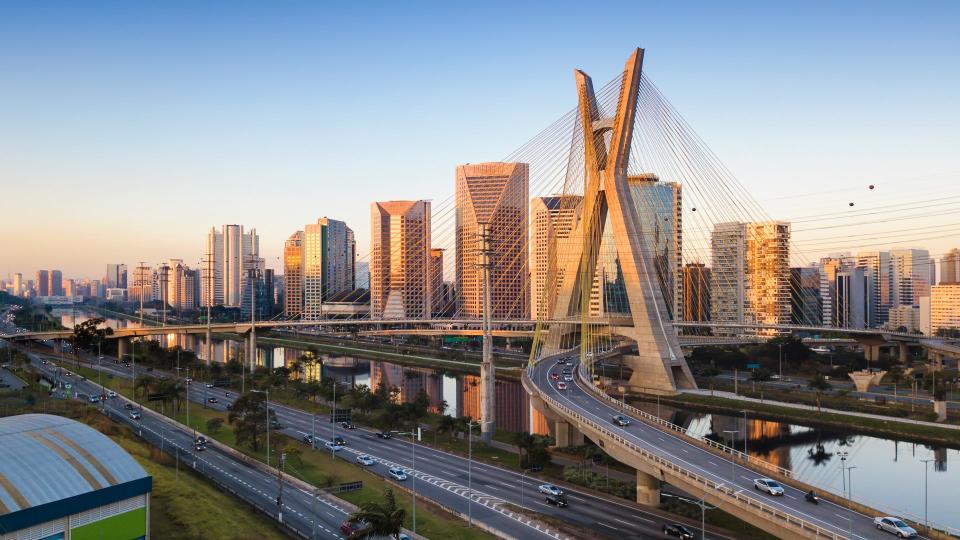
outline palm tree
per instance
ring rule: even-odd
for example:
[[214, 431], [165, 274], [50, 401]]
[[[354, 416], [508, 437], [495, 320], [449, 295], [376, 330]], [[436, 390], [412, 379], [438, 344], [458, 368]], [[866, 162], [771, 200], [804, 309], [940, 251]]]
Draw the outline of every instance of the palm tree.
[[808, 382], [808, 388], [814, 391], [816, 395], [817, 407], [819, 412], [821, 409], [821, 396], [823, 392], [830, 390], [832, 386], [824, 377], [821, 373], [817, 373], [815, 377]]
[[349, 516], [348, 521], [353, 522], [365, 522], [367, 526], [352, 533], [348, 538], [352, 540], [384, 537], [399, 538], [406, 512], [403, 508], [399, 508], [392, 489], [386, 488], [384, 494], [384, 499], [383, 503], [370, 501], [360, 505], [360, 509]]
[[444, 414], [439, 420], [435, 432], [438, 433], [446, 433], [448, 436], [448, 440], [452, 442], [452, 440], [454, 433], [457, 429], [458, 419]]

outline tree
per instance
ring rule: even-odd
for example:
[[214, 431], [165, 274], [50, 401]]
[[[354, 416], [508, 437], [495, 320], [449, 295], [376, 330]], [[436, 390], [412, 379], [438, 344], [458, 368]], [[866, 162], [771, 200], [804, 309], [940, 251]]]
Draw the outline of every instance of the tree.
[[436, 433], [441, 434], [446, 433], [448, 436], [448, 442], [452, 442], [453, 436], [457, 429], [458, 419], [444, 414], [439, 420], [436, 429]]
[[217, 417], [209, 419], [206, 423], [207, 432], [212, 436], [215, 436], [217, 432], [219, 432], [224, 422], [222, 418]]
[[832, 386], [824, 377], [821, 373], [817, 373], [816, 376], [808, 381], [808, 388], [814, 391], [816, 395], [817, 407], [819, 412], [821, 409], [821, 399], [822, 393], [830, 390]]
[[752, 371], [751, 376], [751, 380], [757, 382], [763, 382], [767, 381], [771, 379], [771, 374], [768, 370], [761, 368]]
[[[237, 444], [247, 444], [253, 451], [258, 451], [266, 435], [268, 422], [266, 402], [264, 394], [251, 392], [247, 392], [239, 397], [234, 403], [228, 417], [228, 422], [233, 425]], [[275, 420], [274, 410], [269, 411], [270, 418], [269, 424]]]
[[398, 538], [407, 512], [398, 506], [392, 489], [386, 488], [384, 492], [384, 502], [369, 501], [361, 504], [360, 509], [349, 516], [348, 521], [353, 522], [365, 522], [368, 526], [354, 532], [347, 538], [352, 540], [385, 537]]
[[113, 329], [105, 325], [105, 318], [92, 318], [74, 326], [73, 333], [71, 340], [75, 357], [79, 367], [79, 354], [80, 350], [91, 351], [94, 346], [102, 343], [106, 336], [113, 334]]

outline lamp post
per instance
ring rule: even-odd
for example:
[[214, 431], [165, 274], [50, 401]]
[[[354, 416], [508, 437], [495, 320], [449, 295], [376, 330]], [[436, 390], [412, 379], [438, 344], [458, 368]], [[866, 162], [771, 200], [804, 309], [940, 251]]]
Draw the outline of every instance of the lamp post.
[[250, 393], [261, 393], [265, 394], [266, 428], [266, 454], [267, 466], [270, 467], [270, 434], [271, 428], [269, 402], [269, 389], [261, 390], [252, 389]]
[[928, 518], [928, 471], [929, 469], [928, 464], [936, 461], [933, 459], [923, 459], [919, 460], [924, 464], [924, 484], [925, 488], [924, 503], [924, 526], [927, 533], [929, 533], [930, 528]]
[[468, 499], [468, 527], [472, 527], [472, 428], [476, 425], [471, 419], [468, 423]]
[[783, 358], [782, 351], [783, 344], [779, 342], [778, 346], [779, 350], [779, 373], [780, 381], [782, 381], [783, 380], [782, 363]]
[[413, 494], [412, 515], [412, 532], [416, 535], [416, 502], [417, 498], [416, 485], [416, 455], [415, 451], [416, 445], [416, 440], [420, 438], [421, 433], [421, 429], [418, 425], [415, 431], [403, 432], [393, 431], [393, 433], [400, 435], [410, 435], [411, 439], [412, 465], [412, 490]]
[[525, 506], [524, 505], [524, 491], [525, 475], [534, 469], [528, 468], [529, 469], [524, 469], [521, 473], [520, 496], [521, 494], [521, 507]]
[[739, 430], [724, 430], [723, 433], [730, 435], [730, 441], [731, 455], [730, 459], [731, 465], [731, 485], [735, 484], [735, 461], [733, 452], [734, 450], [734, 441], [735, 443], [734, 435], [739, 433]]
[[102, 409], [106, 409], [106, 394], [105, 389], [102, 382], [102, 363], [101, 344], [102, 338], [98, 340], [98, 374], [99, 384], [101, 387], [101, 398]]
[[743, 451], [746, 459], [748, 460], [747, 445], [748, 434], [747, 415], [748, 410], [742, 410], [744, 417], [744, 426], [743, 430], [744, 434], [744, 449]]

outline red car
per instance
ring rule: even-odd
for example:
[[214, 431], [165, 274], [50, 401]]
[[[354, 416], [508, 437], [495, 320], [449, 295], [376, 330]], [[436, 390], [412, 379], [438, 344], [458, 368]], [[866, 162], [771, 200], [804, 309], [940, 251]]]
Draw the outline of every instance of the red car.
[[363, 529], [366, 527], [366, 523], [362, 522], [352, 522], [348, 520], [343, 522], [340, 527], [341, 532], [345, 535], [349, 536], [355, 532]]
[[559, 379], [559, 375], [556, 373], [551, 373], [550, 375], [550, 379], [553, 380], [557, 380]]
[[561, 381], [557, 383], [557, 389], [562, 391], [567, 389], [567, 385], [566, 382]]

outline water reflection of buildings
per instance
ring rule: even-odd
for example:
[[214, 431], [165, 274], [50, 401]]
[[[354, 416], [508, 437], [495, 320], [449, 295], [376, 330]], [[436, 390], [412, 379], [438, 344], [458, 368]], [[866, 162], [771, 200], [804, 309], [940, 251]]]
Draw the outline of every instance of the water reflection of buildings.
[[[787, 469], [791, 469], [790, 445], [781, 443], [782, 439], [791, 437], [790, 425], [778, 422], [762, 420], [747, 420], [746, 424], [747, 428], [748, 448], [749, 453], [763, 458], [771, 463]], [[728, 445], [733, 434], [734, 447], [743, 448], [744, 419], [739, 417], [714, 415], [711, 418], [711, 430], [724, 443]], [[736, 430], [737, 434], [724, 433]]]
[[[529, 401], [527, 395], [519, 382], [497, 379], [495, 387], [496, 394], [495, 401], [495, 421], [497, 428], [514, 432], [524, 432], [530, 429]], [[476, 419], [480, 419], [480, 380], [478, 376], [470, 375], [462, 376], [458, 394], [462, 400], [462, 406], [458, 405], [458, 410], [462, 411], [462, 415]]]
[[370, 385], [373, 390], [377, 389], [380, 385], [384, 385], [388, 388], [397, 388], [399, 391], [396, 398], [399, 403], [412, 402], [421, 390], [425, 392], [433, 412], [442, 412], [443, 392], [443, 376], [428, 368], [409, 367], [383, 362], [370, 362]]

